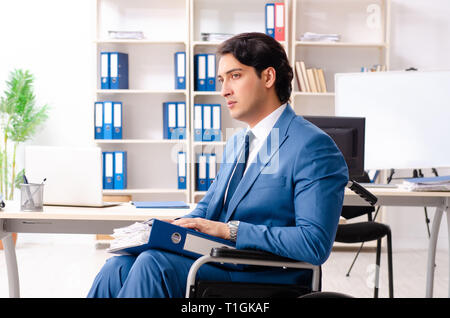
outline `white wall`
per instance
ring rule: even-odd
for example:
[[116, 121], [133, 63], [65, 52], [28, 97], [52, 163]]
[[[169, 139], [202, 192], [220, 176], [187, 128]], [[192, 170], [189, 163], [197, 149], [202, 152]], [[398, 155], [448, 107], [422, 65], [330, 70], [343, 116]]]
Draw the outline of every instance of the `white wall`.
[[392, 11], [391, 20], [391, 69], [396, 70], [401, 70], [413, 66], [421, 70], [435, 70], [450, 69], [450, 62], [449, 58], [450, 48], [450, 42], [448, 38], [450, 31], [450, 22], [449, 18], [450, 10], [450, 2], [447, 0], [433, 0], [429, 1], [417, 0], [391, 0], [391, 7]]
[[[38, 1], [26, 0], [1, 0], [0, 5], [0, 37], [1, 41], [0, 50], [0, 92], [2, 96], [10, 72], [16, 68], [27, 69], [36, 77], [34, 82], [37, 106], [48, 104], [50, 108], [48, 120], [43, 127], [28, 144], [53, 145], [84, 145], [92, 143], [92, 133], [91, 129], [93, 117], [90, 106], [93, 100], [93, 89], [95, 81], [93, 32], [95, 25], [94, 15], [95, 1], [86, 0], [74, 1], [42, 0]], [[17, 159], [17, 169], [23, 169], [23, 145], [18, 148]], [[16, 189], [15, 198], [20, 193]]]
[[[4, 83], [13, 68], [27, 68], [36, 76], [35, 89], [38, 105], [49, 104], [51, 108], [50, 117], [44, 128], [31, 143], [47, 145], [86, 145], [92, 143], [92, 110], [90, 106], [93, 100], [93, 90], [95, 83], [94, 56], [94, 1], [90, 0], [69, 1], [47, 0], [1, 0], [0, 5], [0, 93], [5, 89]], [[392, 0], [391, 45], [391, 69], [400, 70], [413, 66], [423, 70], [450, 69], [450, 42], [448, 38], [450, 27], [450, 2], [446, 0], [425, 1], [421, 0]], [[422, 208], [390, 208], [385, 219], [392, 227], [395, 247], [427, 247], [427, 233], [424, 221], [424, 213]], [[446, 248], [446, 227], [443, 226], [438, 244]], [[410, 171], [402, 171], [397, 176], [408, 176]], [[23, 164], [19, 153], [19, 166]], [[430, 217], [435, 209], [429, 209]]]
[[[450, 70], [450, 43], [449, 39], [450, 29], [450, 2], [446, 0], [434, 0], [430, 1], [416, 0], [391, 0], [391, 48], [390, 52], [391, 64], [391, 70], [403, 70], [410, 67], [415, 67], [421, 70]], [[428, 243], [428, 237], [425, 219], [425, 212], [423, 208], [400, 207], [388, 207], [384, 219], [392, 228], [394, 248], [409, 248], [416, 247], [426, 248]], [[438, 248], [448, 248], [448, 234], [445, 215], [442, 220]], [[395, 177], [411, 177], [412, 171], [404, 170], [396, 172]], [[432, 220], [436, 208], [428, 208], [428, 217]], [[441, 175], [450, 174], [450, 170], [440, 168], [437, 172]], [[422, 172], [427, 176], [433, 175], [429, 168]]]
[[38, 1], [26, 0], [1, 0], [0, 5], [0, 36], [1, 40], [0, 61], [0, 91], [3, 92], [10, 71], [16, 68], [28, 69], [36, 76], [35, 89], [38, 105], [48, 104], [51, 108], [50, 115], [45, 127], [36, 137], [33, 142], [37, 144], [60, 145], [68, 144], [73, 145], [83, 145], [92, 141], [91, 122], [93, 118], [91, 108], [86, 106], [91, 104], [95, 77], [94, 68], [94, 31], [94, 1], [87, 0], [75, 1], [42, 0]]

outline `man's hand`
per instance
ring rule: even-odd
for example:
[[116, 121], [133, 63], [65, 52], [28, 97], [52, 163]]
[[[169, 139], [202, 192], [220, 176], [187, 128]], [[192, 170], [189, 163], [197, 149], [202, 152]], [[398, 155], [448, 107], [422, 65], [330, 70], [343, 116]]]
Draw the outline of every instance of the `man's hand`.
[[170, 222], [173, 224], [184, 227], [196, 230], [203, 233], [211, 235], [217, 237], [229, 240], [230, 238], [230, 234], [228, 225], [226, 223], [213, 221], [202, 218], [181, 218]]

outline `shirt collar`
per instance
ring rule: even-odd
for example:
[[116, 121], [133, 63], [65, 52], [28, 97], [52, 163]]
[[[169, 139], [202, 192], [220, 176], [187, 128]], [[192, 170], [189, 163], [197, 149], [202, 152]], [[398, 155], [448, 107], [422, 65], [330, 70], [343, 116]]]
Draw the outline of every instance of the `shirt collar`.
[[287, 105], [286, 103], [285, 103], [273, 111], [272, 113], [267, 116], [256, 125], [253, 128], [247, 127], [247, 131], [251, 131], [254, 135], [257, 140], [264, 140], [269, 134], [275, 124], [285, 109]]

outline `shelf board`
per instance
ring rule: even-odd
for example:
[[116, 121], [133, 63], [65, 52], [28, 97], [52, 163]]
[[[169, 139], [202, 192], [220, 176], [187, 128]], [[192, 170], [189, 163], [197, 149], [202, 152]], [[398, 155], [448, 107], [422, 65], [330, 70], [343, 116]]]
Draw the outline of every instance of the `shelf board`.
[[221, 92], [219, 91], [193, 91], [193, 96], [221, 96]]
[[304, 92], [295, 92], [293, 93], [294, 97], [301, 96], [310, 96], [327, 97], [334, 97], [335, 95], [335, 93], [333, 92], [322, 93]]
[[297, 46], [317, 46], [338, 47], [375, 47], [382, 48], [387, 47], [387, 44], [383, 42], [367, 43], [369, 42], [363, 43], [365, 42], [330, 42], [308, 41], [296, 41], [295, 44]]
[[101, 190], [104, 195], [135, 194], [163, 194], [167, 193], [172, 194], [186, 194], [187, 190], [172, 189], [156, 188], [144, 188], [140, 189], [125, 189], [121, 190], [107, 189]]
[[130, 89], [97, 89], [96, 92], [98, 94], [187, 94], [187, 90], [150, 90]]
[[217, 46], [224, 42], [222, 41], [193, 41], [192, 44], [192, 46]]
[[205, 146], [209, 145], [216, 146], [222, 146], [226, 145], [226, 141], [221, 141], [201, 142], [197, 141], [192, 143], [194, 144], [192, 145], [197, 146]]
[[95, 43], [100, 44], [182, 44], [186, 45], [187, 42], [182, 40], [151, 40], [145, 39], [141, 40], [137, 39], [99, 39], [94, 41]]
[[168, 140], [162, 139], [158, 140], [152, 139], [95, 139], [94, 141], [99, 144], [171, 144], [186, 143], [186, 139], [174, 140]]
[[[192, 44], [193, 47], [198, 46], [218, 46], [225, 41], [193, 41]], [[287, 42], [285, 41], [279, 41], [280, 44], [284, 46], [286, 46]]]

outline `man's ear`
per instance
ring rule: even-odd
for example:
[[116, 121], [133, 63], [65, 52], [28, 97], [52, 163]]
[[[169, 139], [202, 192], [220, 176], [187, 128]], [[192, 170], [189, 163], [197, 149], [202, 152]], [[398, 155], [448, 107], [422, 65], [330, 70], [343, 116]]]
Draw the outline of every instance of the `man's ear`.
[[276, 72], [274, 68], [272, 67], [267, 67], [262, 73], [264, 81], [266, 88], [269, 88], [275, 85], [276, 76]]

